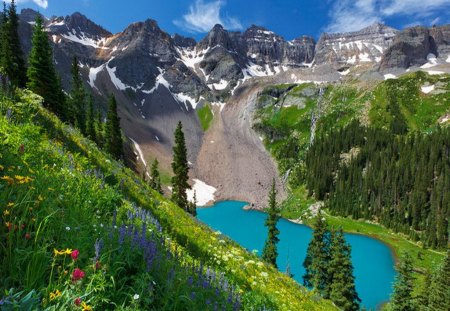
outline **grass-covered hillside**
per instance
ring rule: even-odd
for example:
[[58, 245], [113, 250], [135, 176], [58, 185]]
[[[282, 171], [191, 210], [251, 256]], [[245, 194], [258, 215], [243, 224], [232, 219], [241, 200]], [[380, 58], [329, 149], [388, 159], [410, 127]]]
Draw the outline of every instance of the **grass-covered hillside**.
[[[415, 72], [398, 78], [370, 84], [356, 81], [323, 85], [307, 84], [270, 86], [259, 94], [254, 128], [264, 134], [264, 143], [278, 162], [281, 173], [285, 176], [289, 190], [288, 197], [282, 204], [282, 216], [292, 219], [301, 219], [307, 223], [318, 207], [324, 204], [329, 223], [350, 232], [358, 232], [374, 236], [388, 243], [397, 255], [406, 250], [413, 255], [415, 268], [422, 271], [433, 268], [443, 256], [444, 241], [437, 242], [436, 235], [444, 239], [449, 210], [447, 201], [449, 180], [447, 144], [445, 139], [450, 123], [450, 77], [446, 75], [429, 75], [423, 72]], [[427, 250], [428, 246], [439, 250]], [[426, 144], [433, 144], [432, 148]], [[438, 200], [438, 193], [442, 194]]]
[[77, 130], [66, 125], [41, 106], [41, 98], [27, 91], [20, 91], [14, 100], [5, 97], [0, 100], [0, 256], [0, 298], [2, 310], [259, 310], [333, 310], [331, 303], [306, 290], [286, 275], [280, 273], [219, 233], [213, 231], [152, 190], [134, 173], [97, 148], [95, 144], [81, 135]]

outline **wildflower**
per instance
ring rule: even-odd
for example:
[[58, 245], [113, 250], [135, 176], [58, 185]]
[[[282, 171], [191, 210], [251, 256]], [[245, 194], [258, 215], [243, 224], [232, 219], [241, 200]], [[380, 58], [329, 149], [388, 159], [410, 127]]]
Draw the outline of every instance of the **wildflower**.
[[85, 275], [85, 273], [81, 270], [78, 268], [77, 268], [73, 271], [72, 275], [72, 279], [73, 281], [77, 281], [83, 279]]
[[0, 179], [5, 180], [8, 184], [9, 185], [15, 184], [14, 183], [14, 179], [10, 177], [5, 175], [6, 176], [2, 176]]
[[71, 255], [72, 251], [72, 249], [66, 248], [67, 249], [63, 252], [66, 253], [64, 254]]
[[78, 258], [79, 254], [79, 250], [73, 250], [70, 255], [71, 255], [71, 257], [75, 262]]
[[0, 171], [4, 170], [4, 166], [0, 165]]
[[30, 240], [31, 238], [31, 237], [30, 233], [27, 233], [24, 235], [25, 239]]
[[95, 270], [97, 270], [101, 269], [101, 263], [97, 260], [95, 264]]
[[72, 229], [68, 226], [67, 225], [65, 229], [67, 230], [65, 231], [70, 231]]
[[40, 194], [38, 197], [38, 201], [43, 201], [44, 199]]
[[7, 205], [8, 208], [10, 208], [14, 206], [14, 203], [13, 202], [9, 202]]
[[81, 303], [82, 311], [91, 311], [92, 309], [92, 307], [91, 307], [84, 302]]
[[9, 210], [5, 210], [3, 213], [5, 217], [6, 216], [10, 215], [10, 211]]
[[50, 296], [50, 301], [52, 301], [61, 296], [61, 292], [59, 290], [55, 290], [55, 291], [50, 293], [49, 298]]
[[81, 302], [81, 298], [77, 297], [79, 298], [77, 298], [74, 300], [74, 304], [77, 306], [80, 306]]
[[138, 300], [140, 298], [139, 294], [135, 294], [133, 297], [134, 300]]

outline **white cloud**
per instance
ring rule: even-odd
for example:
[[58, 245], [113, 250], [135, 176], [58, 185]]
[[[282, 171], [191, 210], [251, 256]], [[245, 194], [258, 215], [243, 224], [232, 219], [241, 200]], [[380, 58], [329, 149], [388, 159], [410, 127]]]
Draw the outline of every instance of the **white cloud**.
[[[48, 0], [15, 0], [16, 4], [19, 4], [29, 2], [33, 2], [39, 6], [45, 9], [48, 7]], [[6, 2], [11, 2], [11, 0], [6, 0]]]
[[441, 13], [443, 10], [450, 9], [450, 0], [353, 0], [336, 0], [331, 8], [329, 14], [331, 21], [325, 29], [328, 32], [346, 32], [359, 30], [376, 22], [381, 22], [386, 18], [390, 17], [403, 16], [414, 18], [414, 20], [427, 17], [427, 20], [422, 20], [420, 24], [428, 24], [432, 15]]
[[221, 16], [220, 12], [222, 8], [226, 3], [224, 0], [217, 0], [210, 2], [205, 2], [202, 0], [196, 0], [195, 3], [189, 6], [189, 12], [182, 16], [182, 20], [175, 20], [174, 23], [178, 26], [186, 29], [191, 32], [208, 32], [216, 24], [221, 24], [225, 28], [231, 30], [237, 30], [242, 29], [242, 25], [237, 18], [226, 16]]

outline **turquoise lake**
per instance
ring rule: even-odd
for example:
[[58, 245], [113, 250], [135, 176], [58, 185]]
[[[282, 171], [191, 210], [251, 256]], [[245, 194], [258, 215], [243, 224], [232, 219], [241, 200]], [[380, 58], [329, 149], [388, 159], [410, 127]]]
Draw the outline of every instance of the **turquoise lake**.
[[[356, 278], [356, 289], [362, 301], [362, 305], [369, 309], [377, 309], [388, 300], [392, 290], [392, 285], [396, 273], [394, 269], [394, 258], [390, 249], [383, 243], [367, 236], [351, 234], [345, 234], [346, 239], [352, 246], [352, 260], [354, 267], [354, 274]], [[267, 229], [264, 225], [266, 214], [256, 211], [246, 211], [242, 208], [248, 203], [236, 201], [222, 201], [211, 207], [197, 209], [198, 219], [207, 224], [212, 228], [220, 231], [250, 251], [257, 250], [261, 253], [267, 234]], [[290, 262], [291, 271], [294, 275], [294, 279], [301, 283], [304, 270], [302, 264], [305, 257], [308, 244], [312, 236], [312, 230], [306, 226], [293, 223], [281, 218], [277, 226], [280, 231], [280, 241], [278, 245], [279, 256], [277, 262], [280, 271], [285, 271], [287, 262]]]

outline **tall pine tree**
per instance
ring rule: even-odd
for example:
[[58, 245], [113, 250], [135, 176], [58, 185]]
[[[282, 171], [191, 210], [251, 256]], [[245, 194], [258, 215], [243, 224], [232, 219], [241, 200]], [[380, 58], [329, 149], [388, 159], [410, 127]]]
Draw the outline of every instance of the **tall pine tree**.
[[273, 179], [271, 189], [269, 195], [269, 204], [267, 212], [267, 217], [264, 225], [268, 228], [268, 236], [265, 243], [262, 254], [262, 259], [267, 262], [271, 264], [276, 268], [278, 267], [276, 262], [278, 255], [277, 248], [277, 244], [279, 240], [278, 236], [280, 232], [277, 228], [277, 223], [280, 217], [276, 201], [276, 196], [275, 179]]
[[353, 266], [351, 260], [351, 247], [345, 240], [343, 232], [341, 229], [335, 232], [334, 232], [331, 244], [331, 260], [329, 266], [329, 271], [331, 282], [329, 298], [340, 308], [347, 311], [359, 310], [360, 299], [356, 291], [355, 282], [355, 278], [353, 274]]
[[26, 75], [26, 70], [23, 52], [21, 47], [20, 40], [18, 32], [19, 22], [19, 18], [17, 12], [16, 5], [14, 0], [12, 0], [8, 10], [8, 19], [6, 25], [8, 39], [6, 43], [11, 52], [9, 62], [6, 66], [6, 71], [14, 87], [25, 87], [27, 78]]
[[450, 309], [450, 249], [448, 249], [446, 256], [441, 263], [434, 274], [431, 284], [429, 300], [430, 310], [442, 311], [446, 311]]
[[163, 194], [162, 188], [161, 186], [161, 182], [159, 170], [159, 163], [156, 157], [152, 164], [151, 168], [150, 177], [150, 181], [149, 183], [150, 187], [161, 194]]
[[329, 273], [330, 253], [330, 232], [326, 221], [319, 210], [314, 227], [313, 237], [307, 248], [307, 253], [303, 265], [305, 269], [305, 273], [303, 277], [303, 282], [305, 286], [316, 289], [322, 296], [327, 298], [329, 294], [330, 277]]
[[120, 124], [120, 119], [118, 115], [117, 108], [117, 103], [115, 97], [111, 94], [109, 101], [109, 105], [107, 114], [107, 118], [105, 128], [105, 146], [106, 150], [118, 160], [123, 159], [123, 143]]
[[72, 63], [71, 71], [72, 77], [71, 86], [70, 101], [69, 110], [68, 108], [69, 115], [75, 119], [70, 120], [79, 128], [83, 135], [87, 136], [86, 125], [86, 96], [82, 80], [80, 74], [79, 68], [78, 61], [76, 57], [74, 57]]
[[175, 138], [175, 144], [173, 148], [173, 155], [172, 168], [174, 175], [172, 178], [172, 199], [178, 206], [182, 208], [187, 212], [194, 214], [191, 210], [190, 205], [187, 199], [187, 195], [186, 190], [191, 188], [188, 182], [189, 178], [189, 170], [187, 156], [187, 151], [186, 147], [184, 134], [182, 128], [182, 124], [183, 123], [179, 122], [176, 129], [174, 134]]
[[412, 296], [413, 290], [413, 285], [414, 281], [412, 259], [408, 253], [404, 253], [401, 260], [398, 270], [398, 274], [395, 281], [393, 293], [391, 297], [391, 311], [410, 311], [415, 310], [415, 306], [414, 301]]
[[29, 65], [27, 73], [28, 77], [28, 81], [27, 85], [29, 89], [43, 97], [44, 101], [44, 106], [48, 108], [60, 116], [62, 116], [64, 108], [63, 104], [64, 100], [52, 59], [52, 51], [47, 34], [43, 25], [43, 21], [40, 15], [37, 16], [34, 28], [32, 42], [32, 47], [29, 58]]
[[95, 126], [95, 119], [94, 104], [94, 100], [92, 94], [90, 94], [88, 102], [88, 107], [86, 119], [86, 133], [89, 138], [94, 141], [97, 141]]

